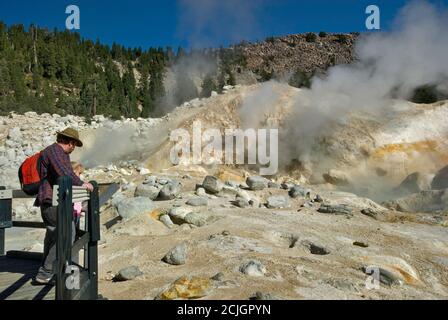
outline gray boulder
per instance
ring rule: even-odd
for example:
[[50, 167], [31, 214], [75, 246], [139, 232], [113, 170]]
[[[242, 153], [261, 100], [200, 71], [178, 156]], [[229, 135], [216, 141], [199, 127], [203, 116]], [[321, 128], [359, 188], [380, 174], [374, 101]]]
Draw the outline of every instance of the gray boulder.
[[289, 191], [289, 193], [288, 193], [291, 198], [306, 197], [310, 197], [310, 190], [298, 185], [294, 185]]
[[246, 183], [248, 185], [249, 189], [254, 191], [261, 190], [268, 188], [268, 182], [269, 182], [266, 178], [259, 176], [252, 176], [247, 178]]
[[187, 247], [185, 243], [183, 243], [173, 248], [164, 256], [162, 260], [167, 263], [173, 265], [182, 265], [186, 263], [187, 255]]
[[250, 204], [248, 200], [247, 202], [247, 200], [243, 198], [237, 197], [235, 201], [234, 201], [231, 203], [240, 208], [245, 208], [250, 207]]
[[295, 184], [291, 182], [285, 182], [281, 184], [281, 188], [285, 190], [289, 190], [295, 186]]
[[179, 224], [185, 223], [185, 217], [193, 211], [189, 208], [183, 207], [174, 207], [176, 208], [172, 208], [169, 212], [169, 216], [174, 223]]
[[388, 208], [403, 212], [420, 213], [418, 212], [431, 213], [448, 209], [448, 189], [443, 190], [437, 190], [423, 191], [407, 196], [394, 200], [386, 202], [383, 205]]
[[195, 194], [200, 197], [204, 197], [206, 196], [206, 192], [204, 188], [200, 187], [196, 190]]
[[301, 205], [301, 207], [306, 208], [314, 208], [315, 206], [315, 204], [314, 203], [310, 201], [307, 201]]
[[175, 207], [177, 208], [172, 208], [169, 212], [169, 216], [174, 223], [178, 225], [186, 224], [190, 224], [195, 226], [200, 227], [206, 224], [206, 220], [203, 216], [196, 213], [193, 213], [190, 208], [184, 207]]
[[192, 198], [187, 201], [186, 204], [192, 206], [196, 207], [197, 206], [207, 206], [208, 203], [208, 199], [203, 197], [194, 197], [196, 198]]
[[225, 185], [228, 186], [232, 187], [236, 189], [238, 189], [240, 187], [240, 183], [236, 181], [227, 180], [226, 182], [225, 180]]
[[261, 277], [265, 275], [267, 271], [265, 267], [260, 261], [256, 260], [252, 260], [240, 266], [239, 271], [244, 274], [249, 276], [256, 277]]
[[196, 213], [190, 213], [185, 216], [185, 222], [193, 225], [199, 227], [204, 226], [206, 223], [206, 219], [202, 216]]
[[136, 197], [147, 197], [152, 200], [158, 199], [156, 198], [158, 197], [160, 190], [160, 188], [147, 184], [140, 184], [136, 189], [134, 195]]
[[379, 211], [380, 210], [375, 210], [371, 208], [366, 208], [361, 210], [361, 214], [362, 214], [369, 217], [374, 219], [377, 220], [381, 217], [383, 216], [383, 212]]
[[172, 228], [174, 227], [174, 224], [171, 219], [169, 215], [168, 214], [164, 214], [162, 215], [161, 215], [159, 219], [166, 227], [171, 229]]
[[158, 199], [163, 200], [170, 200], [174, 199], [180, 194], [181, 190], [181, 184], [178, 182], [174, 181], [164, 185], [160, 191], [158, 197]]
[[157, 178], [157, 184], [161, 185], [165, 185], [170, 184], [175, 182], [168, 178]]
[[148, 198], [144, 197], [138, 197], [134, 198], [125, 199], [119, 202], [116, 206], [119, 215], [124, 219], [130, 219], [137, 216], [150, 212], [154, 209], [154, 205], [153, 201]]
[[268, 208], [277, 209], [285, 208], [289, 208], [290, 206], [289, 202], [287, 198], [282, 196], [270, 196], [272, 197], [268, 197], [266, 205]]
[[244, 190], [239, 190], [237, 194], [236, 193], [236, 198], [241, 198], [247, 201], [248, 202], [252, 199], [248, 192]]
[[300, 245], [307, 249], [311, 254], [316, 255], [326, 255], [330, 254], [330, 250], [326, 249], [324, 246], [320, 245], [308, 240], [305, 240], [301, 242]]
[[113, 280], [116, 281], [125, 281], [132, 280], [144, 274], [139, 270], [139, 268], [135, 266], [131, 266], [120, 270], [115, 276]]
[[222, 189], [217, 195], [219, 197], [225, 197], [232, 196], [232, 197], [237, 195], [240, 190], [237, 188], [232, 187], [230, 186], [224, 185]]
[[346, 205], [343, 204], [337, 205], [322, 204], [318, 210], [317, 211], [321, 213], [331, 214], [338, 215], [350, 215], [352, 214], [352, 210]]
[[157, 186], [157, 177], [153, 176], [148, 176], [143, 183], [144, 184], [146, 184], [152, 186]]
[[279, 189], [280, 189], [280, 185], [274, 182], [270, 181], [268, 183], [268, 188]]
[[203, 187], [208, 193], [215, 194], [219, 193], [223, 188], [223, 184], [220, 180], [213, 176], [206, 176], [206, 177], [204, 180], [202, 185]]
[[259, 200], [255, 198], [253, 200], [252, 198], [249, 202], [249, 204], [252, 206], [250, 207], [257, 208], [262, 207], [262, 206]]

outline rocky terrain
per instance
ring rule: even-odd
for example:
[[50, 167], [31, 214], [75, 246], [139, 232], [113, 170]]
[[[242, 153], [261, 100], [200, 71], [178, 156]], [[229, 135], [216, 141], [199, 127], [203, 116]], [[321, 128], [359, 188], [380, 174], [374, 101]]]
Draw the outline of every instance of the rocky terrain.
[[[9, 187], [17, 188], [16, 171], [22, 160], [53, 141], [55, 132], [69, 126], [79, 128], [86, 147], [76, 151], [72, 158], [88, 166], [83, 179], [120, 183], [121, 189], [101, 210], [102, 234], [99, 251], [99, 292], [108, 299], [446, 299], [448, 295], [448, 225], [446, 188], [448, 184], [446, 149], [443, 140], [448, 130], [445, 122], [448, 103], [444, 102], [428, 105], [418, 105], [402, 101], [392, 101], [387, 123], [367, 114], [353, 114], [349, 122], [324, 139], [309, 163], [295, 166], [293, 161], [284, 162], [276, 176], [259, 178], [256, 168], [245, 166], [226, 166], [216, 163], [206, 166], [183, 163], [173, 167], [169, 158], [169, 131], [181, 127], [189, 131], [194, 120], [201, 120], [204, 127], [217, 128], [240, 127], [246, 121], [243, 111], [249, 98], [263, 89], [265, 85], [229, 87], [223, 94], [187, 102], [163, 118], [112, 121], [98, 115], [89, 125], [81, 117], [27, 114], [0, 118], [0, 181]], [[301, 90], [277, 83], [270, 83], [271, 88], [278, 98], [270, 106], [269, 110], [252, 113], [250, 118], [262, 124], [282, 125]], [[41, 250], [42, 236], [40, 231], [26, 231], [7, 230], [7, 249]], [[14, 201], [15, 219], [39, 219], [39, 214], [28, 201]], [[380, 271], [380, 287], [374, 290], [367, 286], [369, 266]], [[325, 167], [316, 160], [324, 155]]]
[[337, 64], [347, 64], [355, 61], [354, 45], [358, 36], [355, 34], [346, 34], [342, 35], [332, 34], [325, 34], [325, 36], [319, 36], [315, 34], [315, 39], [307, 41], [308, 34], [297, 34], [280, 37], [272, 38], [262, 42], [244, 45], [243, 48], [243, 53], [247, 63], [246, 69], [258, 74], [263, 70], [269, 72], [275, 72], [279, 75], [283, 75], [290, 74], [298, 70], [308, 73], [312, 73], [317, 70], [324, 71], [330, 66]]

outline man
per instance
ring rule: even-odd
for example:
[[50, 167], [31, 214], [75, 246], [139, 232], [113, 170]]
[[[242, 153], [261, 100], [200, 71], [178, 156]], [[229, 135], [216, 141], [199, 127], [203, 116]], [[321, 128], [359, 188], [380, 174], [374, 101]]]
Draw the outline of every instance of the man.
[[[53, 264], [56, 258], [57, 216], [57, 207], [52, 206], [53, 187], [56, 183], [58, 178], [62, 176], [71, 176], [74, 186], [82, 186], [93, 192], [93, 186], [89, 183], [84, 183], [73, 171], [69, 155], [75, 150], [75, 147], [82, 147], [83, 143], [79, 138], [79, 133], [74, 129], [68, 128], [61, 132], [57, 132], [57, 138], [55, 143], [47, 147], [41, 152], [40, 171], [40, 175], [41, 181], [38, 194], [34, 205], [40, 207], [42, 218], [46, 227], [46, 233], [44, 243], [44, 256], [42, 264], [35, 279], [38, 284], [53, 284]], [[72, 229], [72, 242], [74, 239], [74, 226]]]

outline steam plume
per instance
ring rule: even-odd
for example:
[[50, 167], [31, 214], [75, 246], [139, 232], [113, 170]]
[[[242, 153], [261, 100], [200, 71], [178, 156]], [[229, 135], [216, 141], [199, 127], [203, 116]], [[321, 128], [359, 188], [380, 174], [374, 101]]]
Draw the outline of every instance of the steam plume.
[[448, 22], [446, 10], [422, 1], [414, 1], [402, 9], [395, 21], [393, 31], [386, 33], [369, 34], [361, 37], [356, 47], [358, 62], [352, 65], [336, 66], [330, 69], [325, 79], [313, 78], [311, 90], [304, 90], [297, 98], [292, 115], [286, 126], [285, 137], [295, 144], [287, 143], [288, 158], [308, 158], [317, 138], [329, 133], [335, 123], [344, 123], [351, 112], [360, 111], [378, 114], [387, 111], [387, 106], [391, 104], [390, 98], [408, 98], [415, 88], [428, 84], [437, 84], [441, 90], [448, 80], [448, 65], [446, 61], [448, 50]]

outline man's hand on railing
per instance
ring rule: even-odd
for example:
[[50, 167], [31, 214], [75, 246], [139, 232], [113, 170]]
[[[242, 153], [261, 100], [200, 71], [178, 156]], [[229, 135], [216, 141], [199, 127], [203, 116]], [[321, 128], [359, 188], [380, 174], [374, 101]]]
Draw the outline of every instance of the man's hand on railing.
[[94, 189], [93, 185], [90, 183], [85, 183], [81, 186], [87, 189], [88, 191], [92, 192]]

